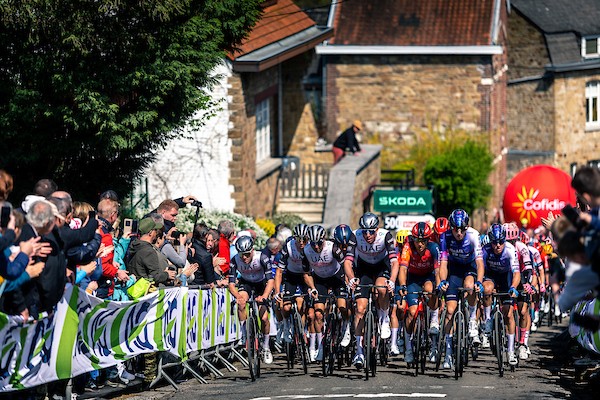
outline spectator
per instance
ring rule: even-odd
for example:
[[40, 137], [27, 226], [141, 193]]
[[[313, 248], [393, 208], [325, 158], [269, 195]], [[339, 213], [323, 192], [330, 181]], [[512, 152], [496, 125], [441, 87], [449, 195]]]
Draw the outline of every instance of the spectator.
[[55, 182], [50, 179], [41, 179], [35, 184], [34, 189], [34, 194], [31, 195], [27, 195], [21, 205], [21, 211], [26, 214], [31, 206], [35, 201], [44, 199], [50, 196], [54, 192], [58, 189], [58, 187]]
[[219, 275], [227, 276], [230, 266], [230, 248], [234, 240], [235, 236], [235, 229], [232, 221], [228, 220], [219, 221], [218, 230], [220, 234], [218, 242], [218, 256], [224, 259], [224, 262], [220, 264], [221, 273]]
[[175, 226], [176, 219], [179, 213], [179, 208], [183, 207], [187, 204], [192, 204], [197, 201], [195, 197], [189, 195], [185, 197], [172, 200], [165, 200], [161, 202], [158, 208], [152, 211], [148, 214], [144, 216], [144, 218], [149, 216], [152, 213], [157, 213], [163, 218], [164, 222], [164, 232], [170, 232]]
[[2, 201], [7, 200], [8, 196], [9, 196], [13, 189], [13, 180], [12, 176], [5, 171], [4, 170], [0, 170], [0, 201]]
[[356, 138], [356, 134], [363, 129], [361, 120], [355, 120], [350, 128], [346, 129], [345, 131], [340, 134], [333, 144], [332, 150], [334, 158], [334, 165], [338, 163], [345, 155], [345, 152], [347, 148], [354, 154], [361, 151], [361, 149], [358, 141]]
[[[120, 269], [114, 265], [114, 250], [101, 257], [102, 269], [103, 273], [101, 279], [98, 283], [97, 297], [106, 299], [113, 295], [114, 288], [114, 278], [122, 282], [127, 282], [129, 278], [127, 271]], [[102, 199], [99, 203], [97, 209], [98, 218], [101, 229], [101, 242], [106, 248], [110, 247], [114, 248], [112, 235], [114, 222], [117, 220], [118, 212], [118, 202], [108, 199]]]
[[195, 285], [214, 284], [216, 280], [215, 273], [213, 266], [213, 257], [207, 248], [213, 245], [213, 239], [209, 234], [209, 228], [204, 224], [197, 224], [194, 228], [192, 240], [193, 255], [189, 253], [188, 258], [189, 263], [198, 263], [198, 271], [195, 275], [195, 279], [190, 284]]
[[157, 285], [162, 284], [166, 284], [170, 281], [173, 281], [176, 275], [175, 271], [169, 270], [169, 266], [167, 258], [159, 252], [155, 245], [158, 239], [160, 233], [163, 228], [162, 224], [155, 222], [152, 218], [148, 217], [143, 219], [139, 223], [139, 227], [140, 238], [132, 240], [130, 247], [130, 252], [131, 258], [127, 264], [127, 268], [129, 272], [135, 275], [138, 279], [142, 277], [151, 280]]

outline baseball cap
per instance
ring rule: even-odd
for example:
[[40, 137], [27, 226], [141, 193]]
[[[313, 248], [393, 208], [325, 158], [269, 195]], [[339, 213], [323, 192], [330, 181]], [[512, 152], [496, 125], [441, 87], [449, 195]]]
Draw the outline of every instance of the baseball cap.
[[143, 219], [139, 221], [138, 228], [139, 232], [143, 235], [148, 233], [153, 230], [158, 230], [163, 228], [163, 224], [155, 222], [152, 218], [148, 217]]

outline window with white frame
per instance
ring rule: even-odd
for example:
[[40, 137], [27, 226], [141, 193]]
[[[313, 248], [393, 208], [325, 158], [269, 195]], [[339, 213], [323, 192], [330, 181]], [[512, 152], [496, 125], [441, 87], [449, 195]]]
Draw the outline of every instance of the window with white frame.
[[600, 81], [594, 81], [586, 83], [586, 128], [600, 128], [599, 112], [600, 86]]
[[257, 164], [271, 157], [271, 143], [270, 139], [271, 135], [269, 99], [266, 99], [256, 104], [256, 162]]
[[599, 43], [600, 37], [596, 36], [592, 36], [590, 37], [586, 37], [582, 38], [582, 56], [585, 58], [596, 58], [600, 57], [600, 45]]

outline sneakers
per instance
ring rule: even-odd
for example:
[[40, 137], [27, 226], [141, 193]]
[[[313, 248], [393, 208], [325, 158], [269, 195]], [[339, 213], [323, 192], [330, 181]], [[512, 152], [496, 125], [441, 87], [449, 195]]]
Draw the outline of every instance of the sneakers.
[[136, 379], [136, 377], [135, 375], [128, 372], [127, 370], [123, 369], [123, 370], [119, 372], [119, 376], [122, 381], [127, 381], [127, 383]]
[[414, 362], [414, 357], [413, 353], [412, 348], [407, 348], [405, 351], [404, 361], [409, 364], [410, 364]]
[[468, 334], [470, 338], [474, 338], [478, 336], [479, 332], [478, 331], [478, 325], [476, 320], [474, 319], [470, 319], [469, 321], [468, 330]]
[[391, 335], [391, 331], [389, 321], [389, 319], [385, 319], [387, 320], [382, 321], [381, 326], [381, 338], [384, 339], [388, 339]]
[[392, 356], [396, 356], [400, 354], [400, 352], [397, 345], [396, 344], [392, 344], [390, 347], [390, 353]]
[[263, 350], [262, 348], [261, 354], [262, 362], [266, 364], [272, 364], [273, 360], [273, 357], [270, 349], [266, 348], [264, 348]]
[[453, 363], [452, 356], [448, 354], [447, 354], [444, 359], [444, 362], [442, 366], [443, 369], [452, 369], [453, 367]]
[[516, 356], [514, 352], [508, 352], [508, 361], [509, 365], [514, 366], [518, 364], [518, 361]]
[[539, 311], [534, 311], [534, 313], [533, 324], [537, 324], [539, 321]]
[[340, 344], [342, 347], [346, 347], [350, 344], [351, 338], [350, 325], [350, 321], [346, 322], [346, 328], [344, 332], [344, 335]]
[[352, 362], [353, 365], [359, 370], [363, 368], [364, 367], [365, 359], [363, 354], [356, 354]]
[[438, 335], [439, 333], [439, 322], [435, 321], [437, 322], [431, 323], [429, 330], [429, 334], [432, 335]]
[[550, 311], [550, 302], [545, 302], [547, 301], [542, 300], [543, 305], [541, 307], [542, 311], [546, 314], [548, 314]]
[[490, 335], [492, 333], [493, 329], [493, 320], [491, 319], [487, 320], [486, 319], [484, 326], [484, 331], [486, 335]]
[[437, 358], [437, 350], [436, 348], [432, 348], [428, 356], [428, 360], [431, 362], [435, 362]]
[[558, 317], [561, 315], [561, 311], [558, 305], [557, 304], [555, 305], [554, 314], [557, 318]]
[[526, 360], [528, 357], [528, 356], [525, 345], [520, 345], [518, 349], [518, 358], [522, 360]]
[[490, 343], [488, 335], [484, 334], [482, 338], [482, 340], [481, 344], [482, 348], [486, 349], [490, 348]]
[[531, 329], [532, 332], [534, 332], [538, 330], [538, 327], [536, 322], [532, 322]]
[[317, 358], [318, 352], [317, 350], [310, 350], [309, 353], [310, 360], [311, 362], [315, 362]]
[[526, 351], [527, 355], [531, 355], [531, 352], [529, 347], [527, 346], [529, 345], [524, 346], [526, 347]]

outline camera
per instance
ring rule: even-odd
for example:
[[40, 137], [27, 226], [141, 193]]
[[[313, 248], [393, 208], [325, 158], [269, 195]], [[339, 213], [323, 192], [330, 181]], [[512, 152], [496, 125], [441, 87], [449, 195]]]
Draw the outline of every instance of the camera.
[[202, 203], [199, 201], [197, 200], [193, 200], [195, 201], [191, 201], [193, 202], [189, 204], [193, 207], [197, 207], [202, 208]]

